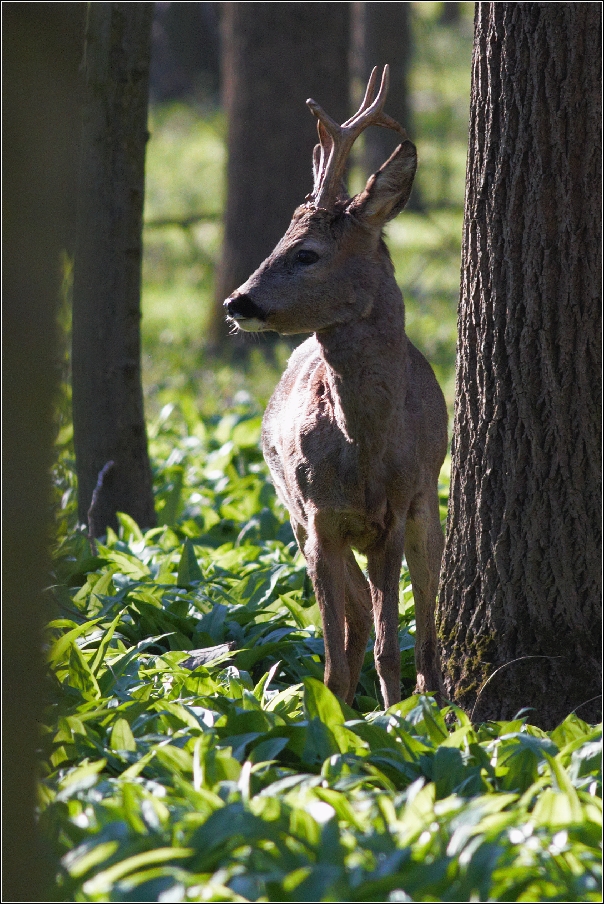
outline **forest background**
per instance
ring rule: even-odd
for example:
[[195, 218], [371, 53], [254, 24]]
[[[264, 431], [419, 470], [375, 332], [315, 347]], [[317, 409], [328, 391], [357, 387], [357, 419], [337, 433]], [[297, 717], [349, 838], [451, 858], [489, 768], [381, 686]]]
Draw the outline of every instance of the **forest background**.
[[[147, 153], [143, 279], [143, 375], [159, 532], [145, 534], [125, 516], [92, 556], [84, 531], [77, 531], [67, 340], [64, 345], [62, 394], [57, 415], [55, 614], [48, 640], [53, 677], [45, 720], [45, 772], [39, 804], [47, 855], [32, 864], [20, 883], [54, 883], [54, 895], [63, 900], [354, 900], [597, 899], [598, 732], [573, 715], [554, 733], [531, 727], [527, 715], [474, 730], [460, 709], [441, 714], [430, 701], [411, 697], [381, 722], [370, 652], [355, 713], [342, 707], [322, 688], [320, 622], [282, 510], [276, 505], [257, 446], [261, 413], [289, 353], [287, 344], [252, 343], [230, 360], [226, 346], [217, 357], [215, 275], [220, 252], [225, 168], [225, 124], [207, 75], [188, 83], [186, 100], [167, 99], [156, 84]], [[415, 204], [389, 228], [388, 241], [406, 302], [408, 333], [433, 364], [452, 414], [460, 249], [467, 142], [473, 4], [413, 3], [409, 101], [420, 158]], [[401, 650], [406, 696], [413, 691], [413, 612], [405, 572], [401, 583]], [[70, 263], [65, 259], [62, 328], [69, 336]], [[191, 660], [190, 651], [214, 645], [217, 660]], [[353, 190], [363, 185], [361, 156], [350, 174]], [[445, 470], [442, 489], [443, 518], [447, 491]]]

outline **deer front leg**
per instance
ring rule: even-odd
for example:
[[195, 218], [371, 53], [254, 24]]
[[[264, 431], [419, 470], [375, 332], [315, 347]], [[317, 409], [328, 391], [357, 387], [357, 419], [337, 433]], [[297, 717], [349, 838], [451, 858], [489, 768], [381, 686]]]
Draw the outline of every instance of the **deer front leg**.
[[398, 631], [399, 596], [399, 584], [404, 542], [404, 524], [400, 524], [391, 534], [383, 545], [367, 553], [369, 580], [373, 605], [376, 636], [374, 656], [385, 708], [389, 707], [401, 700], [400, 681], [400, 655]]
[[349, 671], [349, 689], [346, 701], [351, 706], [355, 694], [373, 621], [372, 612], [372, 601], [369, 585], [353, 554], [352, 550], [348, 549], [346, 555], [346, 628], [345, 648]]
[[435, 692], [439, 703], [443, 689], [435, 626], [435, 607], [444, 541], [439, 515], [438, 496], [436, 491], [428, 497], [424, 496], [413, 502], [408, 514], [405, 538], [405, 551], [411, 579], [415, 604], [416, 626], [415, 658], [417, 674], [417, 691], [423, 693], [430, 691]]
[[309, 524], [307, 531], [308, 535], [304, 552], [322, 619], [325, 649], [325, 668], [324, 679], [326, 687], [343, 700], [347, 700], [350, 686], [350, 672], [345, 649], [345, 574], [344, 553], [341, 543], [320, 535], [313, 524]]

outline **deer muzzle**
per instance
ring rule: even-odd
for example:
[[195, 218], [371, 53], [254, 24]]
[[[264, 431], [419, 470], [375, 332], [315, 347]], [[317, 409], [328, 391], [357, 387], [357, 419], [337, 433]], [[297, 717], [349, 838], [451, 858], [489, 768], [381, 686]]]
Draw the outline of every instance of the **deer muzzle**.
[[233, 322], [241, 329], [248, 331], [260, 331], [266, 329], [266, 313], [253, 301], [249, 295], [235, 293], [225, 300], [223, 305], [228, 319]]

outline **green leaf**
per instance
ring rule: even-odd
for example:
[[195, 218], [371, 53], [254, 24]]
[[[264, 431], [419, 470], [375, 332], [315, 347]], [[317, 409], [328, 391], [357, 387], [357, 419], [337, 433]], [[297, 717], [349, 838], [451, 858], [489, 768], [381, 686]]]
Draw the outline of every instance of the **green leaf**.
[[51, 646], [48, 659], [51, 664], [56, 664], [62, 660], [70, 647], [78, 637], [91, 631], [92, 627], [98, 624], [102, 619], [97, 617], [96, 619], [88, 621], [72, 629], [61, 637]]
[[95, 676], [98, 676], [98, 671], [103, 663], [106, 652], [113, 637], [115, 631], [123, 615], [123, 610], [120, 610], [108, 628], [91, 663], [90, 668], [92, 672]]
[[57, 800], [66, 800], [80, 791], [92, 787], [97, 781], [99, 775], [107, 765], [107, 759], [103, 759], [92, 762], [85, 762], [77, 768], [68, 771], [66, 775], [59, 782], [59, 790], [57, 794]]
[[198, 563], [193, 545], [187, 537], [184, 543], [181, 557], [179, 562], [177, 574], [177, 585], [185, 588], [196, 582], [203, 581], [203, 575]]
[[170, 474], [171, 480], [171, 487], [165, 497], [164, 505], [160, 512], [159, 519], [160, 524], [172, 527], [175, 524], [177, 516], [181, 507], [185, 473], [184, 468], [180, 465], [176, 465], [171, 468]]
[[84, 892], [91, 897], [108, 893], [117, 880], [124, 876], [150, 864], [164, 863], [174, 860], [190, 858], [194, 852], [191, 848], [162, 847], [129, 857], [99, 873], [93, 878], [84, 883], [83, 888]]
[[75, 643], [71, 644], [68, 667], [68, 681], [71, 686], [79, 689], [85, 694], [90, 695], [98, 699], [101, 697], [101, 692], [96, 679], [83, 655]]
[[89, 841], [65, 855], [62, 860], [63, 867], [68, 870], [72, 877], [77, 878], [83, 876], [96, 866], [110, 858], [117, 850], [119, 846], [119, 841], [109, 841], [98, 844], [93, 841]]
[[117, 750], [136, 751], [136, 742], [128, 721], [123, 718], [118, 718], [114, 724], [111, 733], [110, 745], [112, 750]]
[[98, 685], [102, 694], [107, 695], [117, 683], [130, 664], [147, 648], [154, 645], [166, 635], [161, 635], [147, 639], [139, 643], [125, 654], [108, 663], [108, 667], [99, 680]]
[[437, 799], [446, 798], [461, 784], [468, 779], [468, 771], [465, 767], [461, 753], [458, 749], [441, 746], [436, 751], [432, 760], [432, 779], [435, 783]]
[[139, 526], [133, 518], [127, 514], [122, 512], [117, 512], [116, 515], [118, 521], [121, 529], [120, 533], [126, 543], [132, 540], [136, 542], [143, 542], [144, 538]]

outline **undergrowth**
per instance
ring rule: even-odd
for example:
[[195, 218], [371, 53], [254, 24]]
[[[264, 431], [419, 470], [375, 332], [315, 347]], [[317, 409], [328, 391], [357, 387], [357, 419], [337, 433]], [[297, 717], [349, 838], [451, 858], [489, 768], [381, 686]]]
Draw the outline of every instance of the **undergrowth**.
[[155, 473], [160, 526], [144, 533], [124, 514], [93, 556], [84, 531], [73, 528], [75, 498], [69, 446], [64, 449], [56, 477], [65, 523], [55, 554], [55, 617], [47, 629], [50, 684], [39, 820], [58, 865], [56, 896], [72, 901], [600, 901], [601, 731], [571, 715], [552, 733], [530, 726], [530, 712], [510, 722], [475, 725], [453, 705], [440, 711], [431, 698], [413, 695], [414, 614], [407, 571], [401, 575], [400, 634], [404, 702], [382, 711], [370, 643], [353, 708], [342, 703], [322, 685], [324, 647], [317, 606], [284, 512], [278, 505], [258, 448], [260, 415], [253, 403], [242, 398], [230, 413], [207, 418], [172, 406], [163, 410], [150, 430]]

